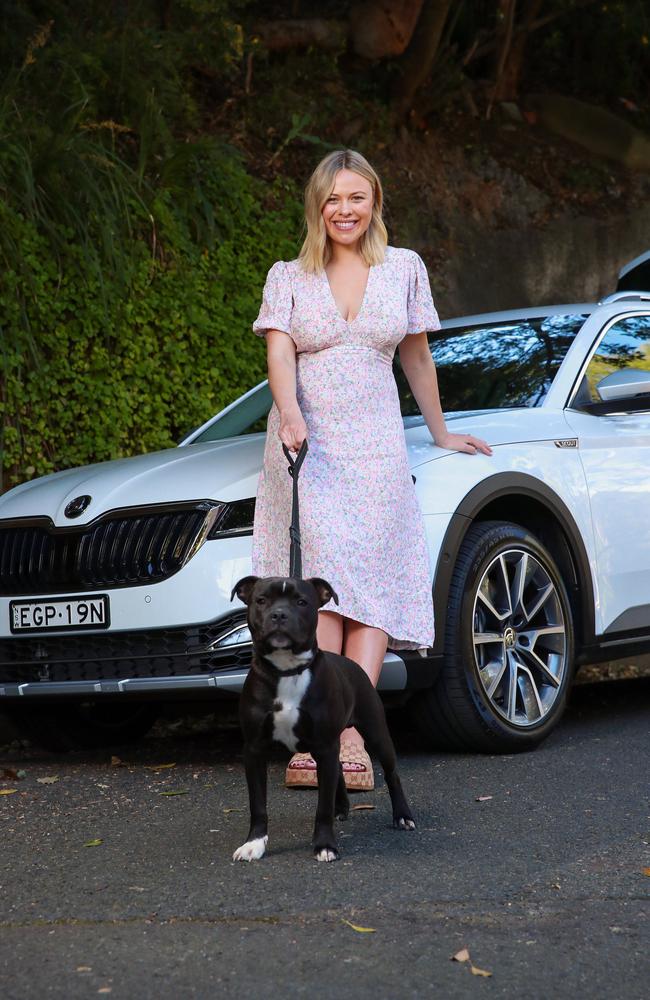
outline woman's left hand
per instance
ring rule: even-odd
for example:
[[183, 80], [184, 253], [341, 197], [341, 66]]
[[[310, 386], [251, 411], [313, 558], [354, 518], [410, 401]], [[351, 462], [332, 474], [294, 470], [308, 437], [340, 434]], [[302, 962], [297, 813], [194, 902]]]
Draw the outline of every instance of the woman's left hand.
[[435, 444], [443, 449], [452, 450], [473, 454], [480, 452], [487, 455], [492, 455], [492, 448], [483, 440], [468, 434], [457, 434], [448, 432], [435, 441]]

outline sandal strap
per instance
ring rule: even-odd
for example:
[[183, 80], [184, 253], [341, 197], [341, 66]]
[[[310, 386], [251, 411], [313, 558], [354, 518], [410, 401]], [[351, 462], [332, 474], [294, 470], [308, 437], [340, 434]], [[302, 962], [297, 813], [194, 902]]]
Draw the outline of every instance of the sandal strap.
[[342, 741], [341, 744], [339, 758], [342, 764], [352, 764], [357, 765], [360, 771], [372, 772], [372, 765], [368, 754], [364, 747], [359, 744], [348, 741]]

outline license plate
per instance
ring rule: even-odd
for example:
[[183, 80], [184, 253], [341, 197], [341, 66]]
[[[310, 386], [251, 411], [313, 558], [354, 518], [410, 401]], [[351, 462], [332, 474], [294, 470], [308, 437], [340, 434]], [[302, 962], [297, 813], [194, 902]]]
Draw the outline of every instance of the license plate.
[[11, 601], [9, 611], [11, 633], [45, 632], [108, 628], [110, 621], [109, 595], [93, 595], [92, 597], [80, 596], [23, 601]]

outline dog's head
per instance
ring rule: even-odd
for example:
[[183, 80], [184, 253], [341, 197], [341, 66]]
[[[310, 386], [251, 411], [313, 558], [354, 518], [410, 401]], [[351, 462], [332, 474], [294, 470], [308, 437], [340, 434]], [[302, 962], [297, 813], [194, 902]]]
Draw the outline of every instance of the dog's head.
[[313, 578], [302, 580], [291, 578], [246, 576], [233, 587], [231, 601], [235, 595], [248, 607], [248, 623], [256, 650], [262, 656], [284, 648], [295, 654], [314, 648], [319, 608], [332, 599], [338, 604], [338, 597], [329, 583], [321, 578]]

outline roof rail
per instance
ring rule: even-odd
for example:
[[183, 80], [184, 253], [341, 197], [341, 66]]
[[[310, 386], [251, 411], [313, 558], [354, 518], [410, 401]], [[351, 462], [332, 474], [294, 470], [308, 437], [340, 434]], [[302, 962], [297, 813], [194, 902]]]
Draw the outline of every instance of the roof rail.
[[635, 299], [643, 301], [650, 301], [650, 292], [635, 291], [629, 290], [631, 291], [622, 291], [613, 293], [598, 301], [598, 305], [603, 305], [626, 299]]

